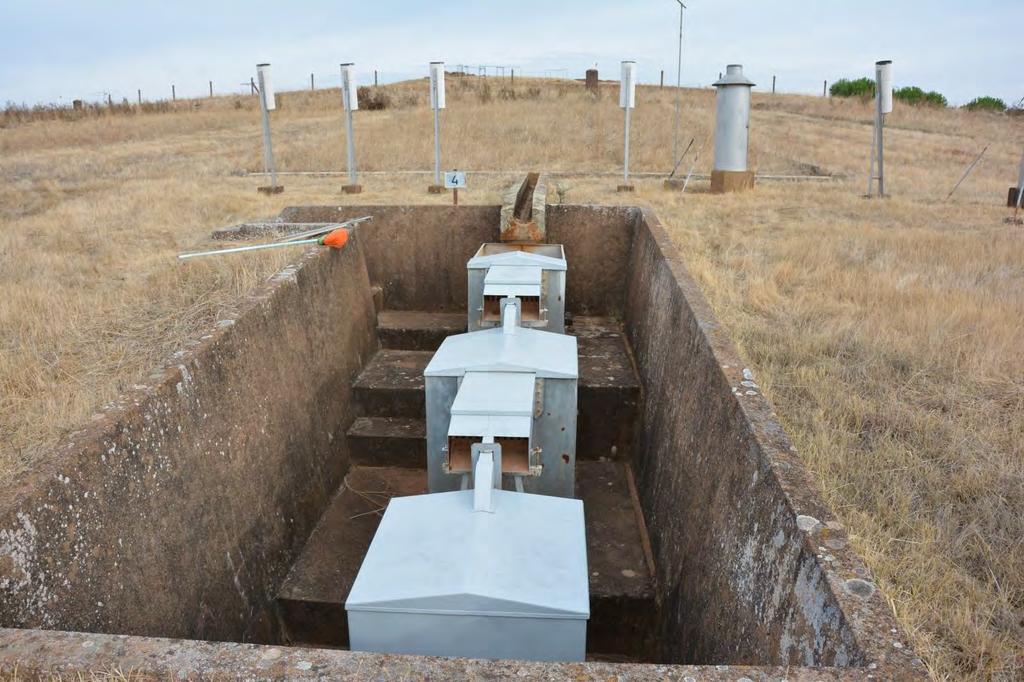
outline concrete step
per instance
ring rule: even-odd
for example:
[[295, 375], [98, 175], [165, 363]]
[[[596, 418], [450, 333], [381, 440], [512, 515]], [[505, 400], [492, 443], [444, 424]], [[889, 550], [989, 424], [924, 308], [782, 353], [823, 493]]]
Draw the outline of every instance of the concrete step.
[[467, 327], [467, 317], [465, 313], [426, 312], [420, 311], [395, 311], [387, 310], [379, 313], [377, 319], [378, 336], [384, 349], [404, 350], [435, 351], [448, 336], [465, 332]]
[[354, 464], [368, 466], [424, 468], [427, 460], [424, 419], [418, 418], [384, 417], [362, 417], [355, 420], [347, 434]]
[[[426, 484], [425, 471], [391, 467], [354, 467], [317, 525], [277, 594], [282, 629], [289, 644], [342, 647], [349, 643], [344, 603], [390, 496], [425, 493]], [[580, 462], [577, 469], [577, 496], [584, 501], [590, 579], [591, 617], [588, 626], [588, 652], [596, 655], [644, 658], [649, 653], [650, 625], [655, 619], [654, 587], [645, 550], [645, 539], [633, 501], [625, 466], [615, 462]]]
[[[633, 428], [639, 418], [640, 385], [625, 338], [618, 324], [603, 318], [575, 318], [571, 333], [578, 337], [579, 371], [577, 458], [583, 460], [605, 458], [628, 460], [632, 457]], [[353, 385], [355, 395], [367, 417], [423, 418], [425, 414], [422, 372], [432, 356], [432, 351], [383, 349], [372, 358]]]
[[433, 355], [432, 351], [418, 351], [382, 349], [373, 356], [353, 384], [353, 395], [367, 417], [390, 417], [425, 418], [425, 404], [423, 371]]

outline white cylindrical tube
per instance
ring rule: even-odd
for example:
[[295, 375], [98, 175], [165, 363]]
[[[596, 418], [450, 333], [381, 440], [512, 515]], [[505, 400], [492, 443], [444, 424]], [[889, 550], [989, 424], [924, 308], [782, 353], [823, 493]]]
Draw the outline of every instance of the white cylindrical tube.
[[343, 63], [341, 66], [341, 85], [343, 105], [345, 109], [349, 111], [358, 110], [358, 104], [357, 85], [354, 72], [354, 64], [350, 63]]
[[747, 170], [751, 89], [755, 85], [744, 76], [741, 65], [728, 65], [726, 75], [714, 84], [717, 88], [716, 99], [716, 119], [714, 153], [714, 170], [721, 171], [743, 172]]
[[888, 114], [893, 111], [893, 81], [892, 60], [876, 61], [876, 85], [881, 104], [881, 113]]
[[445, 109], [445, 71], [443, 62], [430, 62], [430, 85], [431, 107], [436, 110]]
[[276, 99], [270, 75], [270, 63], [257, 64], [258, 76], [258, 83], [260, 90], [260, 96], [264, 103], [267, 110], [271, 111], [276, 109]]
[[633, 61], [623, 61], [621, 65], [620, 100], [619, 106], [622, 108], [635, 108], [636, 72], [636, 63]]

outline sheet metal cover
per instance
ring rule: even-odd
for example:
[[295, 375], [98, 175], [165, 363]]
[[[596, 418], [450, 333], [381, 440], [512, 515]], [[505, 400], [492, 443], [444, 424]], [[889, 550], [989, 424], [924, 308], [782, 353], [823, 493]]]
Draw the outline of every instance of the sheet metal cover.
[[583, 507], [579, 500], [494, 490], [495, 513], [473, 513], [472, 490], [391, 499], [345, 604], [348, 611], [365, 611], [569, 619], [589, 618], [589, 595]]
[[505, 334], [502, 329], [496, 328], [447, 337], [424, 370], [424, 376], [460, 376], [469, 371], [494, 371], [533, 372], [540, 378], [578, 379], [577, 339], [571, 336], [527, 328], [518, 328], [514, 334]]
[[566, 259], [547, 256], [517, 250], [485, 256], [475, 256], [468, 261], [467, 268], [472, 269], [492, 268], [496, 266], [532, 266], [547, 270], [563, 271], [567, 269]]
[[464, 376], [452, 406], [448, 436], [481, 436], [530, 437], [534, 396], [535, 375], [531, 373], [493, 372], [467, 372]]

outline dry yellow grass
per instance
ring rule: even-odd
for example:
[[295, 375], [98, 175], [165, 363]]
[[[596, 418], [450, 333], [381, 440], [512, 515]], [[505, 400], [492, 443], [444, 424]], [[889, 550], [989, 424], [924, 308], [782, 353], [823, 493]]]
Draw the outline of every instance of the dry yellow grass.
[[[637, 197], [616, 195], [614, 177], [563, 179], [549, 196], [554, 201], [647, 202], [654, 205], [716, 310], [753, 366], [830, 503], [850, 530], [936, 678], [1014, 679], [1024, 668], [1024, 377], [1019, 364], [1024, 346], [1024, 230], [1002, 224], [1001, 200], [1013, 178], [1024, 137], [1023, 120], [985, 114], [899, 107], [890, 119], [886, 146], [890, 200], [864, 200], [871, 113], [868, 103], [807, 97], [757, 95], [751, 125], [752, 161], [762, 173], [847, 173], [844, 183], [762, 185], [753, 193], [714, 198], [700, 182], [685, 197], [663, 191], [658, 180], [639, 180]], [[173, 254], [204, 242], [211, 228], [303, 203], [446, 202], [425, 192], [427, 175], [366, 175], [363, 196], [343, 197], [338, 177], [284, 176], [285, 194], [266, 199], [254, 193], [263, 180], [232, 174], [262, 167], [254, 98], [219, 98], [171, 113], [32, 123], [0, 131], [0, 350], [0, 478], [15, 474], [126, 387], [141, 380], [186, 338], [221, 315], [290, 258], [283, 253], [179, 264]], [[613, 171], [620, 165], [622, 117], [610, 86], [596, 103], [575, 83], [517, 82], [514, 100], [498, 80], [450, 82], [449, 108], [444, 114], [445, 166], [476, 170]], [[396, 106], [384, 111], [359, 111], [356, 123], [359, 168], [373, 171], [428, 170], [432, 162], [431, 119], [423, 81], [388, 87]], [[281, 170], [343, 169], [344, 140], [337, 92], [286, 93], [272, 123]], [[670, 163], [672, 92], [643, 88], [633, 120], [633, 170], [661, 171]], [[683, 138], [707, 145], [697, 171], [709, 171], [713, 92], [685, 92]], [[465, 202], [494, 203], [515, 174], [471, 175]], [[972, 158], [988, 142], [989, 154], [949, 204], [941, 201]]]

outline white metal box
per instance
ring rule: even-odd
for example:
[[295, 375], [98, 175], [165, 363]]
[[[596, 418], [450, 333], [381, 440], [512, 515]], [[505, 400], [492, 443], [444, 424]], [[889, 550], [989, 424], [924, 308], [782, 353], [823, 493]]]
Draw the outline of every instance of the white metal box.
[[346, 602], [351, 650], [400, 654], [552, 661], [584, 661], [586, 646], [586, 626], [589, 615], [589, 593], [583, 506], [581, 501], [494, 490], [493, 512], [473, 512], [473, 490], [391, 499]]
[[433, 492], [457, 491], [470, 473], [470, 456], [472, 445], [489, 437], [501, 445], [503, 488], [513, 489], [518, 481], [526, 492], [573, 498], [575, 477], [578, 368], [576, 337], [519, 327], [513, 335], [496, 328], [447, 337], [424, 371], [426, 392], [428, 491]]
[[522, 300], [522, 326], [564, 334], [566, 258], [561, 244], [519, 244], [485, 243], [467, 263], [468, 283], [468, 330], [473, 331], [500, 326], [499, 311], [501, 298], [516, 297]]

